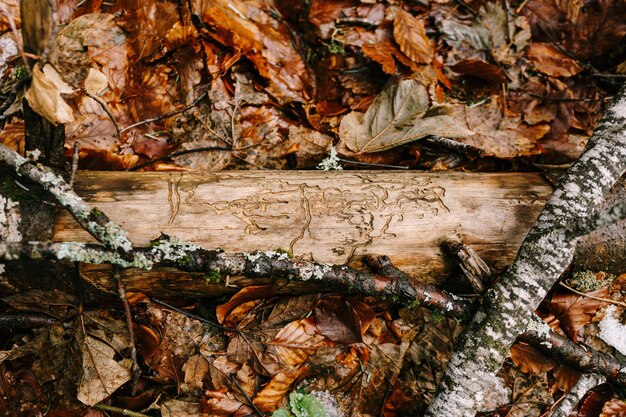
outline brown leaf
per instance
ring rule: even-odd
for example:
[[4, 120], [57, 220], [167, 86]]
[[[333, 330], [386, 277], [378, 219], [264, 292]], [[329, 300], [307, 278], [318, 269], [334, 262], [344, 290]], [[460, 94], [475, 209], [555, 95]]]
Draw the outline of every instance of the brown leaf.
[[547, 357], [534, 347], [522, 342], [517, 342], [511, 348], [510, 355], [513, 362], [522, 372], [536, 374], [551, 370], [556, 366], [556, 362], [552, 359]]
[[207, 35], [224, 45], [240, 50], [253, 64], [259, 73], [268, 83], [267, 92], [281, 102], [297, 101], [306, 103], [314, 94], [314, 80], [309, 74], [309, 69], [295, 47], [296, 41], [286, 24], [280, 20], [280, 16], [274, 17], [265, 3], [259, 0], [246, 1], [240, 0], [218, 0], [209, 2], [200, 10], [195, 10], [205, 24], [212, 29]]
[[557, 364], [552, 370], [553, 375], [557, 386], [560, 390], [567, 393], [576, 383], [581, 375], [581, 373], [573, 368], [565, 364]]
[[174, 399], [163, 401], [160, 405], [160, 412], [162, 417], [193, 417], [198, 416], [198, 403], [194, 402], [185, 401]]
[[271, 297], [275, 294], [274, 285], [264, 285], [262, 286], [249, 286], [244, 288], [237, 293], [226, 303], [216, 307], [216, 316], [219, 322], [223, 323], [226, 317], [235, 307], [248, 301]]
[[[607, 304], [606, 302], [575, 294], [569, 293], [554, 293], [548, 302], [549, 312], [555, 316], [560, 322], [561, 327], [573, 341], [578, 341], [578, 331], [591, 321], [593, 317], [600, 308]], [[585, 294], [600, 298], [608, 298], [608, 288], [605, 287]]]
[[278, 332], [273, 340], [267, 344], [274, 347], [277, 355], [285, 364], [293, 366], [298, 365], [306, 361], [316, 350], [322, 346], [324, 342], [324, 338], [318, 334], [314, 325], [310, 324], [306, 319], [293, 321]]
[[603, 405], [602, 411], [599, 417], [626, 417], [626, 403], [624, 400], [617, 398], [612, 398]]
[[483, 150], [485, 154], [502, 158], [509, 158], [540, 153], [539, 140], [550, 131], [550, 127], [546, 124], [539, 124], [530, 126], [522, 122], [520, 117], [509, 117], [504, 115], [500, 107], [498, 96], [492, 96], [490, 102], [480, 105], [471, 107], [465, 106], [453, 116], [460, 122], [466, 121], [468, 128], [473, 131], [475, 135], [459, 138], [463, 142]]
[[360, 322], [354, 310], [348, 301], [343, 297], [330, 297], [319, 301], [314, 310], [315, 323], [321, 334], [330, 340], [338, 343], [347, 344], [362, 342], [362, 338]]
[[505, 417], [525, 417], [534, 415], [538, 415], [553, 402], [552, 396], [549, 389], [546, 373], [534, 374], [529, 375], [521, 372], [513, 367], [509, 367], [504, 376], [508, 381], [512, 389], [511, 398], [512, 396], [512, 406]]
[[32, 78], [30, 87], [25, 95], [31, 108], [40, 115], [55, 125], [68, 123], [74, 121], [73, 109], [66, 103], [61, 94], [68, 94], [74, 92], [68, 84], [64, 82], [59, 74], [53, 66], [46, 64], [42, 70], [37, 62], [32, 71]]
[[361, 47], [363, 54], [377, 63], [381, 64], [383, 72], [387, 74], [394, 75], [396, 74], [396, 63], [394, 58], [395, 46], [389, 42], [377, 42], [373, 43], [364, 43]]
[[494, 84], [500, 84], [506, 81], [506, 76], [503, 70], [496, 65], [492, 64], [480, 59], [471, 58], [461, 60], [450, 66], [451, 69], [456, 72], [461, 74], [473, 76]]
[[236, 399], [233, 394], [224, 389], [220, 390], [209, 390], [205, 392], [205, 396], [200, 399], [201, 412], [207, 413], [211, 416], [247, 416], [253, 414], [254, 412], [252, 408]]
[[304, 366], [298, 366], [300, 367], [291, 368], [274, 376], [270, 381], [258, 394], [253, 400], [254, 405], [262, 412], [271, 412], [278, 408], [280, 402], [287, 393], [292, 385], [302, 376], [307, 372], [307, 368]]
[[345, 11], [347, 9], [355, 7], [357, 3], [355, 0], [312, 0], [308, 18], [311, 23], [319, 28], [321, 25], [333, 23], [335, 19], [341, 16]]
[[202, 389], [204, 378], [209, 374], [209, 364], [207, 360], [203, 355], [198, 354], [189, 358], [182, 367], [184, 374], [184, 381], [192, 388]]
[[24, 135], [24, 122], [21, 120], [16, 120], [5, 124], [0, 133], [0, 143], [7, 147], [16, 151], [22, 155], [24, 154], [24, 148], [25, 144]]
[[448, 137], [458, 137], [472, 135], [463, 123], [455, 122], [449, 115], [453, 109], [449, 106], [441, 104], [431, 105], [427, 90], [423, 85], [412, 79], [408, 79], [392, 83], [385, 88], [374, 101], [368, 109], [366, 113], [352, 112], [342, 119], [339, 130], [340, 137], [350, 151], [357, 153], [369, 153], [383, 151], [431, 135], [436, 135]]
[[87, 336], [81, 348], [83, 365], [82, 372], [78, 385], [78, 390], [77, 399], [87, 405], [94, 405], [108, 397], [122, 385], [131, 379], [131, 377], [129, 361], [120, 361], [114, 359], [115, 351], [112, 347], [100, 340]]
[[556, 48], [552, 44], [536, 42], [532, 42], [528, 51], [527, 55], [537, 70], [545, 74], [555, 77], [570, 77], [578, 74], [583, 70], [583, 66], [577, 61], [565, 55]]
[[426, 35], [423, 23], [406, 11], [401, 10], [397, 12], [394, 21], [394, 38], [404, 53], [415, 62], [424, 64], [432, 62], [433, 57], [433, 51], [430, 40]]

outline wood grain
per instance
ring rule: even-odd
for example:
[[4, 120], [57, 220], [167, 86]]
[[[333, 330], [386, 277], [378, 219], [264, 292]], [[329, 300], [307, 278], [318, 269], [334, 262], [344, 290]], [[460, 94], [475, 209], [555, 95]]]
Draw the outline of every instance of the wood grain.
[[[525, 235], [534, 222], [551, 190], [537, 174], [490, 174], [389, 172], [249, 171], [210, 173], [157, 173], [79, 172], [75, 182], [76, 192], [127, 230], [134, 245], [145, 245], [163, 233], [210, 248], [221, 248], [227, 251], [288, 250], [295, 256], [306, 256], [326, 263], [359, 265], [359, 257], [365, 253], [387, 254], [396, 266], [423, 282], [441, 283], [450, 272], [439, 248], [440, 239], [455, 235], [471, 246], [497, 271], [511, 262]], [[55, 222], [54, 241], [93, 241], [67, 213], [60, 213]]]

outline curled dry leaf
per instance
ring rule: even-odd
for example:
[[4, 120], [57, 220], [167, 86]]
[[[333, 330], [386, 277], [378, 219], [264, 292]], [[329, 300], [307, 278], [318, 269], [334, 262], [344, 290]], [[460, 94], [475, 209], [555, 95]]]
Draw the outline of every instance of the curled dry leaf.
[[431, 62], [434, 54], [430, 39], [426, 35], [425, 29], [423, 23], [406, 11], [400, 10], [396, 15], [394, 21], [394, 29], [393, 34], [395, 39], [403, 53], [407, 55], [413, 62], [426, 64]]
[[42, 70], [37, 62], [32, 71], [32, 78], [31, 85], [25, 95], [31, 108], [40, 115], [55, 125], [68, 123], [74, 121], [73, 109], [66, 103], [61, 94], [70, 94], [74, 91], [70, 86], [61, 79], [61, 77], [52, 65], [46, 64]]
[[324, 337], [316, 333], [317, 329], [305, 319], [303, 320], [297, 320], [290, 323], [280, 330], [269, 344], [275, 348], [276, 353], [282, 361], [288, 365], [295, 366], [304, 362], [319, 348], [324, 344]]
[[455, 138], [469, 136], [473, 133], [462, 123], [457, 122], [448, 115], [452, 112], [452, 107], [444, 104], [431, 105], [427, 89], [414, 79], [406, 79], [388, 85], [373, 102], [365, 114], [353, 111], [343, 118], [340, 125], [339, 132], [340, 137], [350, 151], [357, 153], [367, 153], [383, 151], [431, 135], [435, 135]]
[[528, 51], [528, 57], [534, 65], [536, 69], [545, 74], [555, 77], [570, 77], [576, 75], [582, 71], [583, 67], [579, 62], [563, 54], [554, 46], [548, 43], [532, 42]]
[[626, 402], [619, 398], [612, 398], [603, 405], [601, 413], [599, 417], [622, 417], [626, 416]]

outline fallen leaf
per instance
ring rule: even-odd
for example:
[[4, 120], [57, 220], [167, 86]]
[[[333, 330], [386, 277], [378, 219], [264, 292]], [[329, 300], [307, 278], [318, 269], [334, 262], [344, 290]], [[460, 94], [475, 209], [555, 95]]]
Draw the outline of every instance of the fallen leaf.
[[253, 400], [254, 405], [262, 412], [270, 412], [275, 410], [292, 385], [303, 375], [307, 372], [307, 368], [304, 366], [293, 368], [291, 368], [275, 375], [261, 391], [257, 395]]
[[619, 398], [612, 398], [603, 405], [602, 411], [599, 417], [626, 417], [626, 402]]
[[273, 285], [264, 285], [260, 286], [249, 286], [244, 288], [237, 293], [226, 303], [216, 307], [216, 316], [220, 324], [223, 323], [228, 314], [237, 306], [249, 301], [256, 300], [273, 296], [275, 292]]
[[87, 336], [81, 346], [82, 362], [83, 360], [82, 371], [78, 385], [77, 399], [87, 405], [95, 405], [108, 397], [131, 378], [130, 365], [126, 360], [122, 361], [118, 361], [114, 359], [116, 352], [111, 346], [93, 337]]
[[583, 66], [577, 61], [565, 55], [551, 44], [538, 42], [532, 42], [528, 51], [527, 55], [537, 70], [545, 74], [555, 77], [570, 77], [578, 74], [583, 70]]
[[358, 153], [367, 153], [383, 151], [431, 135], [436, 135], [452, 138], [467, 136], [473, 134], [465, 125], [455, 122], [449, 115], [453, 108], [444, 104], [431, 105], [427, 90], [424, 86], [412, 79], [405, 79], [387, 86], [373, 102], [366, 113], [352, 111], [342, 119], [339, 130], [339, 135], [349, 150]]
[[189, 358], [185, 363], [182, 368], [184, 375], [184, 381], [192, 388], [196, 388], [200, 389], [203, 387], [203, 383], [204, 379], [209, 372], [209, 364], [207, 360], [203, 355], [198, 354]]
[[162, 417], [197, 417], [198, 415], [199, 407], [198, 403], [173, 399], [168, 400], [164, 401], [160, 404], [160, 412]]
[[393, 35], [402, 52], [415, 62], [424, 64], [432, 62], [433, 57], [433, 50], [430, 39], [426, 35], [425, 29], [423, 23], [406, 11], [401, 10], [397, 12], [394, 21], [394, 28]]
[[206, 3], [200, 1], [194, 2], [195, 12], [211, 30], [204, 33], [224, 45], [240, 50], [252, 63], [260, 75], [268, 81], [267, 92], [281, 102], [306, 102], [314, 95], [314, 78], [310, 76], [308, 67], [294, 46], [298, 40], [293, 39], [293, 34], [275, 11], [270, 12], [266, 3], [260, 0], [245, 1], [241, 0], [219, 0]]
[[483, 150], [486, 155], [502, 158], [514, 158], [520, 156], [536, 154], [540, 153], [539, 140], [550, 131], [550, 125], [543, 123], [530, 126], [521, 121], [521, 117], [508, 117], [502, 113], [499, 96], [492, 96], [489, 102], [482, 105], [457, 107], [458, 111], [454, 116], [458, 123], [466, 122], [469, 129], [473, 131], [474, 135], [461, 138], [462, 142]]
[[306, 361], [324, 342], [324, 337], [320, 336], [307, 321], [303, 320], [297, 320], [290, 323], [279, 331], [271, 342], [267, 343], [275, 348], [276, 353], [283, 362], [292, 366], [298, 365]]
[[[578, 333], [593, 317], [599, 309], [608, 303], [581, 295], [570, 293], [557, 293], [552, 294], [549, 300], [544, 300], [550, 312], [560, 321], [560, 326], [573, 341], [578, 341], [579, 337]], [[608, 288], [605, 287], [585, 294], [598, 298], [607, 298], [609, 293]]]
[[37, 62], [32, 71], [32, 78], [30, 87], [25, 95], [31, 108], [40, 115], [55, 125], [68, 123], [74, 121], [73, 109], [66, 103], [61, 94], [68, 94], [73, 92], [72, 88], [62, 80], [55, 68], [49, 64], [45, 64], [43, 71]]
[[534, 347], [521, 342], [517, 342], [511, 347], [510, 356], [513, 362], [522, 372], [536, 374], [551, 370], [556, 366], [556, 362], [552, 359], [547, 357]]
[[338, 343], [347, 344], [362, 342], [362, 338], [360, 322], [354, 310], [348, 301], [343, 297], [333, 297], [324, 299], [319, 301], [314, 310], [315, 323], [321, 334], [330, 340]]

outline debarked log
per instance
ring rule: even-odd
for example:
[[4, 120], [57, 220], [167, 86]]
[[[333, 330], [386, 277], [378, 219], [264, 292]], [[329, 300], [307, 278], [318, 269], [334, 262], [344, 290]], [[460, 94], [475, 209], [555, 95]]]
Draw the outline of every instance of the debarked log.
[[[75, 192], [126, 230], [135, 246], [145, 246], [163, 233], [208, 248], [221, 248], [228, 252], [285, 251], [295, 256], [303, 256], [319, 262], [360, 267], [360, 257], [365, 254], [386, 254], [400, 270], [424, 283], [441, 284], [453, 271], [439, 247], [442, 239], [455, 236], [471, 247], [497, 272], [505, 268], [513, 259], [522, 241], [552, 191], [537, 173], [493, 174], [389, 172], [259, 171], [204, 173], [157, 173], [93, 172], [82, 171], [75, 180]], [[95, 242], [67, 212], [61, 212], [55, 221], [54, 241]]]

